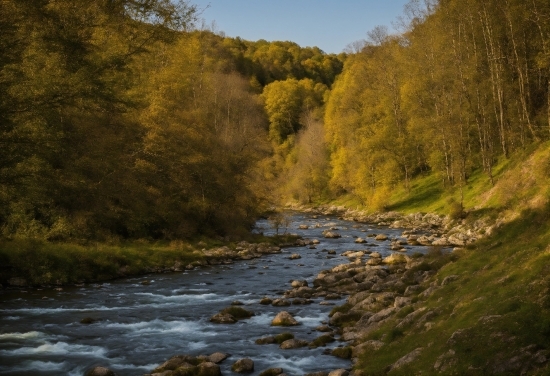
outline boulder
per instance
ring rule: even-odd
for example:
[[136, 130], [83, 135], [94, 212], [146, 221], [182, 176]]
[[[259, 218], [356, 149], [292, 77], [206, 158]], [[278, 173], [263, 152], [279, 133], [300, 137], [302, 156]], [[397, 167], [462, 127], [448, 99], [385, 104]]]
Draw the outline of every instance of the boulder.
[[326, 238], [333, 238], [331, 239], [341, 238], [341, 235], [335, 232], [331, 231], [327, 231], [323, 233], [323, 236]]
[[364, 252], [360, 251], [356, 252], [351, 252], [344, 255], [345, 256], [351, 259], [352, 258], [360, 258], [364, 256], [365, 254]]
[[360, 244], [362, 244], [368, 242], [364, 239], [360, 237], [356, 239], [355, 242], [355, 243]]
[[301, 259], [301, 256], [298, 254], [293, 254], [288, 258], [292, 260]]
[[407, 297], [396, 297], [394, 303], [394, 307], [397, 308], [401, 308], [411, 304], [412, 300], [411, 298]]
[[251, 359], [247, 358], [237, 360], [232, 366], [231, 369], [233, 372], [240, 373], [252, 373], [254, 370], [254, 363]]
[[331, 354], [334, 356], [344, 359], [350, 359], [352, 355], [352, 348], [350, 347], [336, 347], [336, 348], [332, 350]]
[[116, 376], [116, 374], [111, 370], [109, 368], [98, 366], [99, 367], [95, 367], [87, 372], [85, 375], [88, 376]]
[[229, 354], [218, 352], [211, 354], [208, 358], [209, 361], [216, 364], [220, 363], [229, 357]]
[[306, 287], [308, 286], [308, 282], [304, 280], [300, 281], [299, 280], [295, 280], [291, 282], [291, 285], [293, 288]]
[[300, 324], [295, 320], [291, 314], [285, 311], [280, 311], [272, 321], [271, 325], [276, 326], [295, 326]]
[[283, 374], [283, 372], [284, 372], [282, 368], [270, 368], [260, 373], [259, 376], [277, 376]]
[[310, 229], [309, 228], [309, 226], [304, 224], [300, 225], [299, 224], [298, 228], [304, 230]]
[[176, 355], [178, 356], [174, 356], [166, 361], [162, 364], [153, 370], [153, 373], [161, 373], [165, 371], [171, 371], [185, 365], [191, 365], [187, 362], [189, 361], [191, 357], [184, 355]]
[[432, 240], [431, 240], [426, 236], [423, 235], [423, 236], [418, 237], [415, 241], [421, 245], [427, 246], [431, 246], [432, 244]]
[[221, 324], [232, 324], [237, 322], [237, 320], [231, 314], [223, 313], [218, 313], [210, 318], [210, 322]]
[[265, 297], [261, 299], [260, 302], [261, 305], [268, 305], [272, 304], [273, 300], [267, 297]]
[[383, 263], [387, 264], [391, 264], [406, 263], [407, 261], [407, 257], [401, 254], [391, 254], [391, 255], [383, 259]]
[[198, 365], [198, 367], [200, 376], [222, 376], [220, 366], [212, 362], [204, 362]]
[[451, 245], [447, 239], [448, 238], [443, 237], [434, 241], [433, 241], [431, 245], [436, 246], [447, 246]]
[[377, 236], [376, 234], [375, 240], [380, 241], [384, 241], [388, 240], [388, 236], [384, 234], [378, 234]]
[[369, 258], [371, 259], [367, 260], [366, 264], [370, 266], [376, 266], [381, 264], [382, 262], [383, 261], [379, 258]]
[[302, 340], [294, 339], [290, 339], [285, 341], [279, 346], [282, 349], [295, 349], [307, 346], [309, 342]]

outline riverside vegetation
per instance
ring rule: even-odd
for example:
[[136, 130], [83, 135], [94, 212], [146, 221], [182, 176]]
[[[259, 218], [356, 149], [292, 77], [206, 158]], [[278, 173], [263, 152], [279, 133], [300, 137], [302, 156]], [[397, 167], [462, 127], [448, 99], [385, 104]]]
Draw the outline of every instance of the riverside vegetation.
[[[330, 203], [355, 209], [341, 213], [359, 221], [375, 220], [402, 228], [419, 219], [439, 218], [433, 229], [448, 230], [444, 242], [460, 246], [451, 255], [434, 252], [423, 260], [407, 259], [397, 267], [373, 268], [372, 286], [350, 296], [348, 304], [335, 311], [332, 323], [341, 326], [341, 336], [352, 341], [355, 374], [547, 374], [550, 343], [548, 260], [549, 256], [550, 98], [550, 3], [540, 0], [411, 1], [405, 8], [399, 35], [379, 27], [368, 33], [368, 40], [354, 43], [343, 54], [333, 55], [287, 42], [246, 41], [194, 27], [198, 9], [186, 2], [130, 1], [63, 2], [10, 0], [0, 3], [0, 92], [0, 209], [2, 285], [71, 283], [151, 270], [185, 267], [206, 257], [202, 250], [226, 245], [234, 252], [258, 215], [271, 206], [289, 201], [310, 206]], [[349, 273], [348, 279], [362, 273], [352, 264], [332, 273]]]

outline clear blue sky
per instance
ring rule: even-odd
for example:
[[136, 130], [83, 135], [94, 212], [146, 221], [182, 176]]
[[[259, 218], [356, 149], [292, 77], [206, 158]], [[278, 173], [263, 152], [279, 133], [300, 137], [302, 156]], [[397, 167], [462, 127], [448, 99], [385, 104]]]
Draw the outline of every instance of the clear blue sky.
[[218, 31], [224, 32], [229, 37], [240, 37], [244, 39], [253, 41], [263, 39], [270, 41], [279, 40], [287, 40], [295, 42], [301, 46], [316, 46], [328, 53], [339, 53], [349, 44], [357, 40], [366, 39], [366, 33], [378, 25], [385, 25], [392, 31], [392, 23], [399, 16], [403, 15], [403, 6], [410, 0], [189, 0], [193, 4], [203, 9], [210, 5], [201, 15], [208, 27], [214, 20]]

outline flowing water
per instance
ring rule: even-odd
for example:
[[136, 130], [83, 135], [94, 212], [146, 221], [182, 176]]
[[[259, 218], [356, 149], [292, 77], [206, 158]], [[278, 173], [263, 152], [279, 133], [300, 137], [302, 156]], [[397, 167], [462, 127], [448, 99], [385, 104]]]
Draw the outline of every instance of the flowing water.
[[[282, 367], [288, 375], [301, 375], [311, 372], [351, 367], [349, 361], [323, 354], [323, 348], [314, 349], [280, 350], [277, 345], [257, 345], [254, 341], [262, 336], [288, 332], [294, 333], [296, 338], [310, 341], [321, 335], [315, 328], [328, 320], [328, 314], [333, 307], [319, 304], [323, 299], [317, 297], [312, 305], [281, 307], [259, 305], [259, 301], [263, 296], [280, 297], [294, 279], [307, 280], [310, 284], [320, 271], [348, 261], [340, 254], [347, 250], [373, 249], [384, 255], [391, 253], [388, 242], [374, 242], [379, 246], [354, 244], [354, 236], [366, 238], [366, 233], [384, 233], [392, 237], [400, 236], [401, 231], [364, 225], [355, 229], [352, 223], [325, 216], [314, 217], [306, 214], [294, 214], [288, 231], [305, 237], [322, 241], [315, 249], [304, 247], [283, 249], [283, 253], [248, 261], [238, 261], [231, 265], [213, 266], [179, 273], [157, 274], [100, 284], [90, 284], [83, 287], [66, 287], [60, 292], [53, 290], [31, 290], [27, 291], [5, 290], [0, 292], [0, 375], [82, 375], [90, 368], [97, 365], [109, 367], [119, 375], [141, 375], [149, 372], [165, 360], [176, 354], [207, 355], [218, 351], [231, 354], [230, 358], [221, 364], [223, 375], [231, 375], [230, 366], [236, 359], [249, 356], [255, 363], [256, 375], [267, 368]], [[232, 325], [214, 324], [208, 321], [210, 317], [236, 300], [243, 302], [245, 308], [254, 312], [255, 316]], [[278, 311], [289, 311], [302, 325], [290, 328], [271, 327], [270, 323]], [[323, 239], [322, 231], [335, 226], [342, 239]], [[274, 232], [266, 221], [258, 221], [257, 231], [262, 231], [267, 235]], [[79, 323], [85, 316], [98, 320], [88, 325]], [[296, 260], [288, 259], [291, 253], [298, 253], [303, 258]], [[327, 255], [326, 249], [336, 249], [336, 256]], [[298, 224], [306, 224], [311, 227], [306, 230], [299, 229]], [[335, 342], [328, 347], [335, 347], [344, 344]], [[151, 281], [149, 285], [140, 284], [145, 279]], [[415, 251], [423, 251], [422, 247], [415, 247]], [[334, 302], [342, 305], [344, 299]]]

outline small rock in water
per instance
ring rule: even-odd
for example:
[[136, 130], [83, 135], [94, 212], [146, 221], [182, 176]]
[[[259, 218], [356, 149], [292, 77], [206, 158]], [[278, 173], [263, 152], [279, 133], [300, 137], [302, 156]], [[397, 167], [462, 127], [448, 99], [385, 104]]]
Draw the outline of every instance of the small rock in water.
[[222, 352], [218, 352], [214, 353], [208, 357], [209, 361], [216, 364], [220, 363], [229, 357], [229, 354], [221, 353]]
[[294, 339], [290, 339], [285, 341], [279, 346], [282, 349], [295, 349], [307, 346], [309, 342], [302, 340]]
[[251, 359], [247, 358], [243, 358], [245, 359], [240, 359], [235, 362], [230, 369], [234, 372], [239, 373], [252, 373], [254, 370], [254, 363]]
[[298, 254], [292, 254], [289, 258], [290, 260], [301, 259], [301, 256]]
[[241, 306], [245, 304], [243, 303], [241, 303], [243, 302], [236, 300], [238, 301], [234, 301], [230, 304], [233, 306]]
[[210, 321], [215, 323], [224, 324], [232, 324], [237, 322], [237, 321], [232, 315], [223, 313], [218, 313], [210, 318]]
[[294, 319], [292, 315], [285, 311], [280, 311], [272, 321], [271, 325], [276, 326], [292, 326], [299, 325], [299, 323]]
[[286, 306], [290, 306], [291, 304], [288, 300], [284, 299], [274, 299], [272, 303], [273, 306], [281, 306], [279, 307]]
[[85, 376], [116, 376], [116, 375], [113, 371], [108, 368], [104, 367], [95, 367], [86, 373]]
[[265, 297], [261, 299], [260, 302], [261, 305], [268, 305], [272, 304], [273, 300], [267, 297]]
[[96, 320], [90, 317], [86, 317], [80, 320], [81, 325], [82, 324], [91, 324], [95, 322]]
[[259, 376], [276, 376], [284, 374], [282, 373], [284, 372], [282, 368], [270, 368], [260, 373]]

